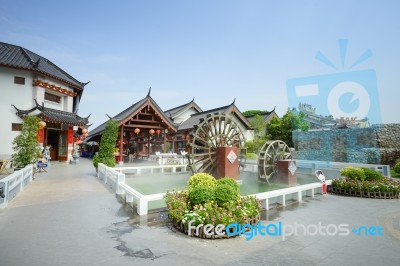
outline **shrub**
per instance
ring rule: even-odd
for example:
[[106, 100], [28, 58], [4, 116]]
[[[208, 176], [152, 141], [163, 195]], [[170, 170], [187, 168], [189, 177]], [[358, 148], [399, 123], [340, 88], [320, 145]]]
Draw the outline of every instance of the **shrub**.
[[217, 203], [219, 206], [223, 206], [224, 204], [229, 202], [236, 201], [240, 198], [240, 188], [237, 182], [233, 179], [228, 177], [223, 177], [225, 178], [218, 179], [216, 182], [215, 195], [215, 199]]
[[23, 120], [22, 129], [21, 133], [12, 141], [14, 153], [15, 152], [12, 156], [13, 161], [17, 167], [24, 167], [27, 165], [32, 164], [36, 162], [41, 149], [38, 144], [37, 137], [39, 126], [40, 119], [35, 116], [26, 116]]
[[189, 190], [199, 185], [206, 186], [206, 187], [215, 188], [216, 184], [216, 179], [212, 176], [206, 173], [198, 173], [191, 176], [188, 181]]
[[248, 159], [252, 159], [256, 160], [258, 158], [257, 154], [248, 152], [246, 155], [247, 160]]
[[365, 175], [365, 180], [367, 181], [380, 180], [384, 179], [383, 175], [378, 172], [375, 171], [375, 170], [368, 168], [364, 168], [366, 167], [360, 169], [364, 170], [363, 171]]
[[198, 205], [199, 204], [203, 204], [207, 202], [210, 202], [215, 200], [215, 194], [214, 187], [207, 186], [205, 185], [199, 184], [189, 189], [189, 200], [192, 206]]
[[115, 147], [118, 136], [118, 129], [119, 125], [118, 122], [110, 119], [107, 123], [103, 134], [101, 138], [98, 155], [94, 156], [93, 160], [93, 164], [96, 169], [97, 169], [98, 165], [98, 163], [103, 163], [108, 166], [110, 167], [114, 167], [115, 165], [115, 159], [114, 155]]
[[398, 161], [395, 165], [393, 169], [395, 173], [396, 173], [400, 174], [400, 161]]
[[342, 169], [341, 168], [340, 173], [341, 175], [350, 179], [355, 180], [364, 181], [366, 177], [365, 178], [365, 174], [363, 170], [359, 168], [350, 167], [346, 167]]
[[167, 192], [165, 196], [164, 196], [168, 211], [169, 217], [177, 221], [181, 221], [185, 214], [188, 209], [188, 192], [185, 190], [181, 191], [177, 191]]

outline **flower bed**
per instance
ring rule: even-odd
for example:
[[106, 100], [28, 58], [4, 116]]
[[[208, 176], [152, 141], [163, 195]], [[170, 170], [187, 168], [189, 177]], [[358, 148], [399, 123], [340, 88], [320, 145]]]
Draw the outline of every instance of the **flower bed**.
[[[224, 178], [217, 180], [208, 174], [200, 173], [192, 176], [189, 180], [187, 190], [168, 192], [165, 197], [169, 217], [174, 227], [178, 230], [189, 235], [201, 238], [211, 239], [220, 238], [229, 238], [228, 234], [224, 231], [227, 225], [236, 223], [240, 225], [248, 224], [253, 225], [259, 222], [259, 214], [261, 210], [261, 203], [254, 197], [247, 196], [240, 197], [239, 186], [235, 180], [228, 178]], [[205, 226], [211, 226], [212, 234], [204, 234]], [[223, 224], [222, 234], [216, 233], [216, 227]], [[189, 230], [189, 223], [190, 225], [190, 233]]]
[[386, 178], [382, 176], [378, 173], [372, 170], [364, 168], [359, 168], [347, 167], [341, 170], [341, 174], [346, 177], [342, 179], [336, 179], [332, 180], [332, 185], [330, 189], [330, 192], [341, 195], [348, 196], [368, 198], [385, 199], [400, 199], [400, 183]]

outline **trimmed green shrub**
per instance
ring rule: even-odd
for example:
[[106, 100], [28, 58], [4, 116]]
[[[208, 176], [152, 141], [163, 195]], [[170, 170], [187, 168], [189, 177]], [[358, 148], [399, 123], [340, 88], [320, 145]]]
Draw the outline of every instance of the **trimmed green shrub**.
[[206, 186], [206, 187], [215, 188], [216, 184], [216, 179], [212, 176], [206, 173], [198, 173], [191, 176], [188, 181], [189, 190], [199, 185]]
[[200, 204], [204, 204], [215, 200], [215, 191], [214, 187], [212, 187], [205, 185], [200, 185], [200, 184], [190, 188], [189, 193], [189, 199], [192, 206], [198, 205]]
[[362, 169], [349, 166], [349, 167], [342, 168], [339, 173], [343, 176], [353, 180], [364, 181], [366, 177], [364, 172]]
[[363, 167], [365, 168], [361, 168], [364, 172], [365, 176], [365, 180], [367, 181], [380, 180], [384, 179], [384, 176], [380, 173], [375, 171], [375, 170], [368, 168], [367, 168]]
[[118, 132], [119, 124], [118, 122], [111, 119], [107, 122], [103, 135], [102, 133], [102, 135], [99, 148], [99, 153], [93, 157], [93, 164], [96, 169], [98, 168], [98, 163], [103, 163], [108, 166], [110, 167], [114, 167], [115, 165], [115, 157], [114, 155], [116, 142], [118, 137]]
[[395, 165], [393, 169], [395, 173], [396, 173], [400, 174], [400, 161], [398, 161]]
[[226, 203], [233, 202], [237, 201], [240, 197], [239, 186], [236, 181], [230, 178], [226, 177], [221, 179], [217, 180], [217, 185], [215, 189], [215, 200], [219, 206], [223, 206]]

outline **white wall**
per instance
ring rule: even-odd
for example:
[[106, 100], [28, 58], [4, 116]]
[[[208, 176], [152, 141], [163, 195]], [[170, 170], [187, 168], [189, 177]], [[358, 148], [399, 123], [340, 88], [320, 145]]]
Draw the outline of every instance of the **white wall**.
[[[27, 110], [33, 108], [35, 105], [34, 98], [40, 105], [44, 101], [44, 106], [50, 108], [69, 112], [73, 112], [73, 97], [64, 95], [51, 90], [46, 90], [50, 93], [61, 96], [61, 103], [55, 103], [50, 101], [44, 100], [44, 93], [46, 89], [32, 85], [33, 81], [33, 76], [32, 72], [2, 67], [0, 67], [0, 108], [2, 127], [0, 127], [0, 158], [10, 158], [13, 152], [12, 147], [12, 142], [19, 133], [19, 131], [12, 131], [12, 123], [22, 123], [22, 121], [16, 114], [16, 109], [10, 104], [14, 104], [18, 109]], [[73, 91], [73, 90], [64, 84], [56, 80], [50, 78], [40, 79], [54, 85]], [[14, 78], [16, 76], [25, 78], [25, 85], [14, 84]]]
[[[10, 157], [13, 152], [12, 147], [12, 142], [19, 133], [19, 131], [11, 131], [12, 123], [22, 123], [22, 121], [16, 114], [16, 110], [10, 105], [13, 104], [20, 109], [28, 109], [32, 108], [32, 99], [33, 95], [32, 84], [32, 77], [31, 72], [0, 67], [0, 88], [1, 92], [0, 103], [1, 122], [2, 126], [0, 128], [0, 155], [2, 158], [6, 157]], [[14, 76], [25, 77], [25, 85], [14, 84]]]

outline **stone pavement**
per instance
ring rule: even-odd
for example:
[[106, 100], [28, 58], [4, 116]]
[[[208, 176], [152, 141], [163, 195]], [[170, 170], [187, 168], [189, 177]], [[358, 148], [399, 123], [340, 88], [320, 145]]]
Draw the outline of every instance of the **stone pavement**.
[[9, 204], [8, 208], [0, 211], [0, 266], [17, 265], [41, 266], [52, 265], [207, 265], [376, 265], [400, 265], [400, 200], [383, 200], [351, 198], [327, 195], [302, 203], [293, 204], [288, 207], [271, 210], [265, 216], [264, 224], [281, 222], [287, 225], [301, 224], [306, 226], [312, 224], [349, 224], [351, 228], [362, 226], [380, 226], [384, 228], [383, 236], [359, 236], [352, 234], [348, 236], [288, 236], [284, 241], [281, 237], [257, 236], [247, 242], [244, 236], [226, 240], [202, 240], [189, 237], [170, 228], [165, 218], [165, 212], [151, 214], [141, 218], [134, 214], [130, 208], [121, 204], [112, 192], [97, 179], [91, 161], [82, 158], [79, 164], [53, 164], [48, 169], [48, 173], [39, 173], [33, 182]]

